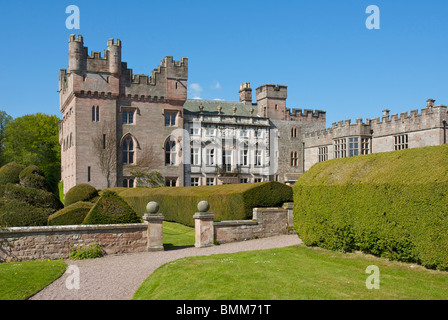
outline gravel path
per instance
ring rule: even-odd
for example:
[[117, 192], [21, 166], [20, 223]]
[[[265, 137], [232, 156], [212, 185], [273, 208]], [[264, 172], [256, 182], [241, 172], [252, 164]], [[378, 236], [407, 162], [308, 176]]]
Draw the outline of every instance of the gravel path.
[[144, 280], [159, 267], [168, 262], [185, 257], [237, 252], [285, 247], [302, 243], [296, 235], [283, 235], [274, 237], [224, 244], [205, 248], [197, 248], [193, 247], [184, 249], [154, 252], [149, 252], [121, 255], [109, 255], [101, 258], [75, 261], [66, 260], [67, 266], [74, 265], [79, 268], [80, 281], [78, 289], [67, 289], [66, 280], [71, 277], [72, 272], [65, 274], [31, 298], [31, 300], [131, 300], [135, 292]]

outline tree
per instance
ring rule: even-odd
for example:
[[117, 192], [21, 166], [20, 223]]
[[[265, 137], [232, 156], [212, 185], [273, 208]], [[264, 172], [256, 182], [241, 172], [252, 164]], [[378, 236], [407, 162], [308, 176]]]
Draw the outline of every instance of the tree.
[[6, 162], [4, 158], [4, 149], [5, 151], [4, 145], [4, 141], [6, 134], [5, 132], [7, 125], [14, 119], [4, 111], [0, 111], [0, 167], [7, 163]]
[[131, 174], [136, 177], [136, 187], [147, 187], [152, 188], [161, 187], [165, 185], [164, 177], [163, 176], [160, 172], [156, 171], [152, 171], [148, 172], [137, 170], [133, 170], [135, 171], [131, 171]]
[[4, 130], [5, 134], [3, 141], [4, 143], [4, 162], [16, 162], [25, 167], [31, 165], [35, 165], [42, 169], [49, 184], [50, 189], [57, 194], [57, 185], [61, 175], [60, 147], [58, 137], [58, 125], [60, 120], [57, 116], [38, 113], [19, 117], [9, 122]]
[[106, 177], [107, 188], [111, 187], [111, 178], [112, 174], [116, 171], [117, 167], [117, 141], [115, 131], [115, 123], [108, 121], [104, 121], [95, 134], [92, 138], [93, 146], [93, 150], [97, 157], [97, 162], [103, 175]]

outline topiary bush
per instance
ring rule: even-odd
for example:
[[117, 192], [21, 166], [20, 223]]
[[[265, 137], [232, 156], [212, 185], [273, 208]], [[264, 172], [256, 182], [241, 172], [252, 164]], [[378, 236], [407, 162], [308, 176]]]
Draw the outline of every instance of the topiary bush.
[[127, 202], [125, 201], [113, 191], [105, 191], [88, 214], [84, 220], [82, 224], [118, 224], [141, 223], [142, 221], [141, 219]]
[[21, 171], [19, 175], [20, 185], [24, 187], [40, 189], [44, 190], [48, 190], [48, 184], [44, 176], [44, 174], [42, 170], [41, 170], [36, 166], [32, 165], [27, 167]]
[[31, 206], [40, 208], [44, 208], [51, 209], [53, 213], [63, 207], [62, 203], [59, 200], [53, 193], [33, 188], [29, 188], [16, 185], [10, 183], [5, 186], [4, 193], [3, 197], [8, 200], [12, 200], [20, 202], [24, 202]]
[[284, 184], [274, 181], [258, 183], [186, 187], [134, 188], [114, 188], [119, 195], [130, 204], [139, 215], [143, 215], [146, 211], [146, 206], [149, 201], [156, 201], [160, 206], [160, 211], [164, 214], [166, 221], [174, 221], [189, 226], [194, 226], [194, 221], [193, 217], [194, 213], [198, 211], [197, 204], [204, 199], [210, 203], [210, 211], [214, 213], [216, 220], [239, 220], [252, 218], [253, 208], [260, 207], [280, 207], [286, 202], [292, 202], [293, 194], [292, 188]]
[[64, 200], [64, 206], [68, 206], [79, 201], [89, 201], [93, 199], [98, 196], [98, 190], [92, 186], [88, 184], [78, 184], [70, 189], [66, 194]]
[[6, 164], [0, 168], [0, 185], [5, 185], [9, 183], [17, 184], [20, 180], [19, 177], [20, 173], [23, 169], [24, 168], [20, 165], [14, 162], [11, 162]]
[[94, 205], [92, 202], [76, 202], [54, 213], [48, 217], [48, 225], [81, 225], [88, 213]]
[[35, 226], [43, 226], [47, 225], [47, 220], [49, 216], [53, 211], [52, 209], [44, 208], [40, 208], [32, 206], [24, 202], [7, 200], [2, 200], [4, 201], [0, 201], [0, 226], [5, 227]]
[[335, 250], [350, 251], [357, 250], [395, 260], [419, 263], [426, 267], [448, 271], [448, 146], [443, 146], [419, 148], [326, 161], [316, 164], [294, 184], [294, 226], [299, 236], [306, 245]]

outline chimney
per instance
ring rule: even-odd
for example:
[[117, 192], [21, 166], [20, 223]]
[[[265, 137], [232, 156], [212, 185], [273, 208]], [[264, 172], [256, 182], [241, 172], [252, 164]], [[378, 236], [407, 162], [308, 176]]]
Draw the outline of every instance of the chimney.
[[434, 107], [434, 103], [436, 101], [433, 99], [428, 99], [427, 102], [427, 107]]
[[244, 83], [240, 85], [239, 97], [239, 101], [242, 102], [247, 105], [252, 105], [252, 88], [251, 90], [250, 85], [249, 81]]
[[389, 118], [390, 110], [386, 109], [382, 111], [383, 115], [382, 114], [383, 118], [387, 118], [387, 119]]

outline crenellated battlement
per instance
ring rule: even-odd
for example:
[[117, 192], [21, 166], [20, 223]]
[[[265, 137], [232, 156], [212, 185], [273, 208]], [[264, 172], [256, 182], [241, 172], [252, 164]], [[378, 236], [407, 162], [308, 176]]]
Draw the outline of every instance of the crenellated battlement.
[[286, 110], [287, 114], [286, 119], [288, 120], [297, 121], [312, 120], [325, 121], [326, 117], [326, 111], [321, 110], [303, 109], [299, 109], [291, 108]]
[[373, 134], [379, 136], [386, 134], [392, 134], [407, 131], [411, 128], [414, 130], [422, 130], [437, 127], [441, 127], [443, 119], [448, 119], [447, 106], [443, 105], [429, 105], [426, 107], [422, 108], [420, 114], [418, 109], [414, 109], [409, 112], [396, 113], [391, 115], [389, 110], [383, 110], [383, 116], [364, 121], [360, 118], [356, 119], [356, 123], [352, 123], [350, 119], [333, 123], [331, 127], [327, 129], [311, 132], [307, 132], [303, 134], [303, 138], [326, 137], [330, 138], [347, 136], [352, 135], [362, 135], [369, 136]]

